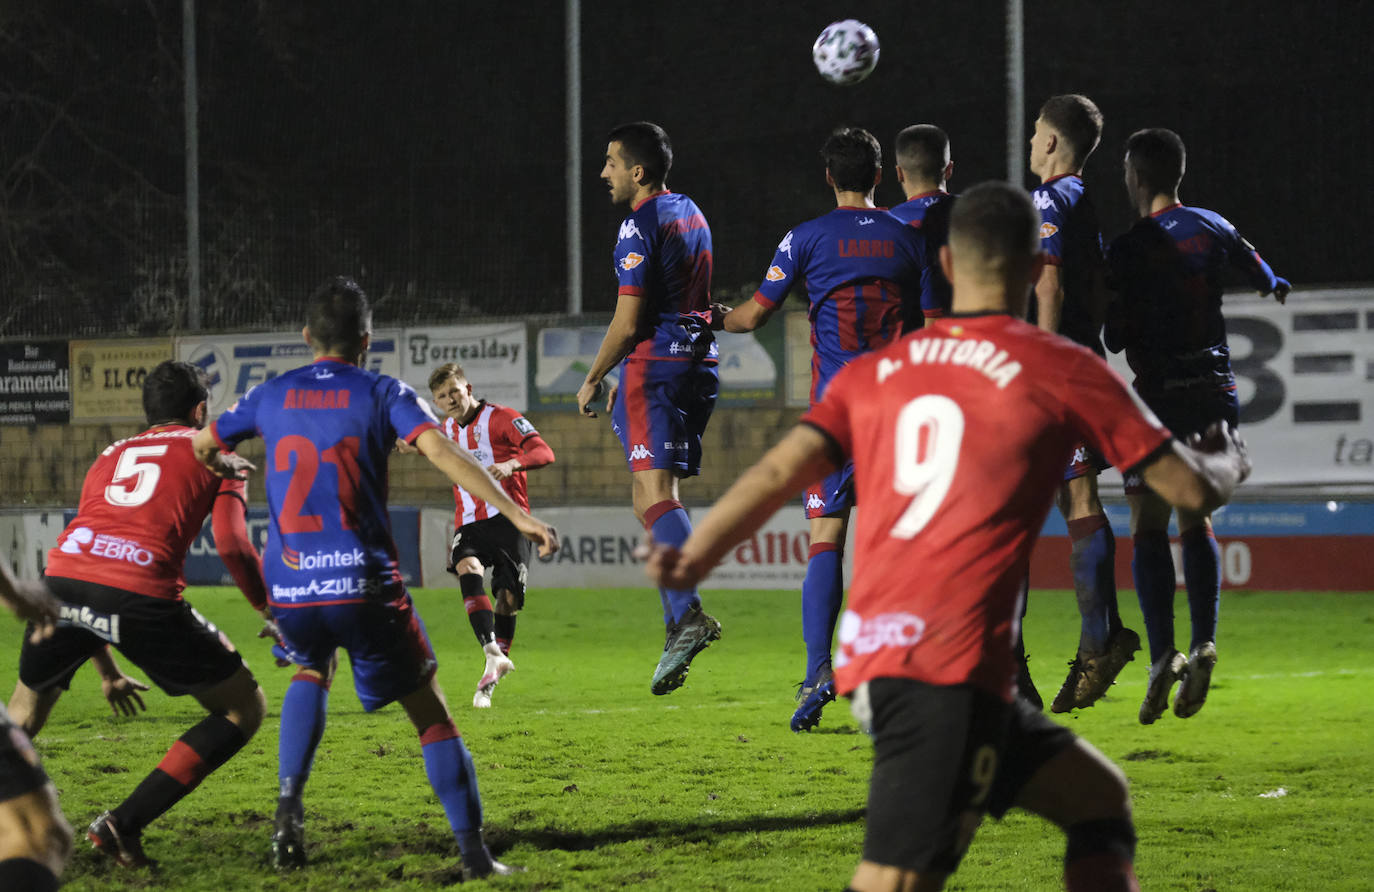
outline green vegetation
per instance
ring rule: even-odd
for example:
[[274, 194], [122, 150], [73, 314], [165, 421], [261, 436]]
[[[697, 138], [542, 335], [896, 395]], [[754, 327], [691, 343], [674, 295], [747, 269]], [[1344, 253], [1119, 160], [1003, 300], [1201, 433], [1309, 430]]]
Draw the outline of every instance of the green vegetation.
[[[666, 698], [651, 697], [648, 683], [662, 643], [657, 596], [649, 590], [588, 591], [534, 589], [521, 620], [513, 656], [519, 669], [497, 688], [494, 709], [479, 713], [468, 704], [483, 666], [456, 591], [420, 591], [416, 596], [441, 660], [440, 677], [479, 769], [489, 840], [500, 858], [529, 872], [490, 884], [503, 889], [843, 889], [860, 851], [870, 749], [841, 702], [831, 706], [817, 732], [794, 736], [786, 727], [803, 664], [797, 593], [708, 592], [706, 607], [724, 623], [724, 638], [698, 658], [686, 687]], [[1374, 598], [1368, 595], [1226, 593], [1218, 670], [1209, 704], [1195, 719], [1166, 717], [1147, 729], [1135, 721], [1147, 670], [1141, 653], [1106, 700], [1066, 722], [1124, 767], [1133, 784], [1139, 836], [1137, 872], [1149, 890], [1367, 890], [1374, 874], [1374, 660]], [[269, 719], [243, 752], [147, 831], [146, 847], [163, 865], [154, 875], [123, 871], [91, 852], [83, 834], [86, 821], [121, 800], [199, 713], [195, 702], [151, 693], [148, 713], [129, 720], [110, 717], [92, 670], [83, 668], [37, 743], [80, 837], [64, 887], [72, 890], [433, 889], [456, 881], [457, 849], [425, 780], [417, 739], [397, 706], [366, 716], [357, 703], [345, 663], [334, 688], [326, 734], [307, 793], [308, 869], [279, 877], [266, 864], [275, 794], [276, 711], [291, 671], [273, 667], [252, 613], [234, 589], [190, 590], [190, 600], [243, 648], [268, 693]], [[1005, 822], [986, 824], [948, 888], [956, 890], [1049, 890], [1059, 888], [1063, 836], [1037, 819], [1014, 813]], [[1036, 592], [1026, 624], [1032, 669], [1047, 700], [1061, 681], [1078, 633], [1072, 595]], [[19, 631], [10, 627], [16, 646], [0, 658], [4, 678], [14, 678]], [[1128, 624], [1144, 632], [1130, 591], [1121, 597]], [[1186, 630], [1186, 607], [1179, 595], [1180, 630]]]

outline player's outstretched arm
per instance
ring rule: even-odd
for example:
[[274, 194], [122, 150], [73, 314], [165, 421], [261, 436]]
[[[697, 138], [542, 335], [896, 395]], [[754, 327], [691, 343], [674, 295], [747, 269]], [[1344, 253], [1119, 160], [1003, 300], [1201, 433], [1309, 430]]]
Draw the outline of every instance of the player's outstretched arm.
[[192, 440], [192, 447], [197, 459], [217, 476], [226, 479], [247, 480], [247, 472], [257, 470], [256, 466], [249, 461], [231, 452], [223, 452], [209, 427], [199, 430]]
[[454, 483], [496, 508], [513, 523], [522, 534], [537, 545], [541, 556], [553, 554], [558, 548], [558, 537], [553, 527], [531, 516], [512, 500], [486, 469], [467, 452], [446, 436], [437, 428], [428, 428], [414, 440], [414, 445], [442, 472]]
[[520, 471], [531, 471], [552, 464], [556, 459], [551, 447], [537, 434], [531, 434], [520, 443], [521, 453], [505, 461], [488, 466], [487, 470], [499, 481], [506, 479]]
[[150, 690], [149, 686], [123, 673], [107, 646], [96, 651], [91, 660], [101, 678], [102, 692], [116, 717], [121, 715], [132, 716], [139, 710], [147, 711], [139, 692]]
[[5, 559], [0, 559], [0, 600], [21, 619], [34, 623], [34, 630], [30, 638], [33, 644], [53, 635], [60, 613], [60, 605], [42, 581], [20, 580], [13, 575]]
[[592, 407], [602, 393], [602, 379], [630, 353], [638, 342], [638, 323], [644, 304], [643, 299], [635, 295], [620, 294], [615, 313], [592, 364], [576, 396], [576, 404], [580, 412], [587, 417], [597, 417]]
[[750, 299], [731, 310], [726, 314], [722, 322], [722, 327], [726, 332], [741, 333], [753, 331], [765, 324], [772, 315], [777, 306], [768, 307], [756, 300]]
[[1173, 506], [1197, 513], [1210, 513], [1230, 500], [1236, 487], [1249, 476], [1252, 467], [1242, 438], [1224, 422], [1216, 422], [1201, 437], [1195, 435], [1187, 445], [1175, 441], [1170, 451], [1165, 452], [1142, 469], [1144, 481], [1154, 491]]
[[713, 506], [680, 549], [662, 545], [655, 547], [646, 564], [646, 573], [659, 584], [671, 588], [689, 588], [697, 585], [730, 549], [755, 532], [794, 495], [809, 483], [836, 469], [829, 440], [815, 428], [803, 424], [795, 427], [753, 466], [747, 470]]

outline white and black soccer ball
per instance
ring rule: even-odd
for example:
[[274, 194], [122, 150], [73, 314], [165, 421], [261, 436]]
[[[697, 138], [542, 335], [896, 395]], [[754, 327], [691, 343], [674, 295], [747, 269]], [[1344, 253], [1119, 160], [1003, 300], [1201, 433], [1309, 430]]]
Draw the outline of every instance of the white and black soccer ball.
[[856, 84], [871, 74], [879, 60], [880, 48], [878, 38], [874, 30], [862, 22], [852, 19], [846, 19], [831, 23], [820, 33], [813, 46], [813, 61], [821, 76], [830, 83], [844, 86]]

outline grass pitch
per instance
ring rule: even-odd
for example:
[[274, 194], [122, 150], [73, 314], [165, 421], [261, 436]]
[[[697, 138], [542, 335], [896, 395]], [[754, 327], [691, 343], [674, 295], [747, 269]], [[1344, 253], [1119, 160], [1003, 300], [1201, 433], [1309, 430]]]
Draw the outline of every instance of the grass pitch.
[[[479, 770], [489, 840], [498, 857], [529, 872], [490, 883], [505, 889], [843, 889], [860, 852], [870, 749], [841, 702], [830, 706], [818, 731], [797, 736], [786, 729], [803, 663], [798, 593], [711, 591], [705, 606], [724, 623], [724, 638], [697, 658], [686, 686], [668, 697], [651, 697], [648, 683], [662, 644], [658, 599], [649, 589], [603, 591], [535, 589], [521, 617], [513, 656], [519, 668], [497, 688], [494, 709], [479, 712], [468, 705], [483, 664], [456, 591], [418, 591], [415, 596], [441, 660], [440, 678]], [[1065, 721], [1120, 764], [1132, 781], [1139, 837], [1137, 873], [1149, 890], [1368, 890], [1374, 880], [1374, 598], [1367, 594], [1225, 594], [1217, 671], [1207, 707], [1191, 720], [1167, 716], [1147, 729], [1135, 720], [1148, 669], [1141, 653], [1103, 702]], [[146, 832], [146, 848], [162, 865], [155, 874], [124, 871], [89, 850], [83, 827], [98, 812], [119, 802], [201, 712], [192, 700], [150, 693], [148, 712], [131, 719], [110, 717], [92, 669], [83, 668], [37, 743], [79, 838], [64, 887], [75, 890], [434, 889], [456, 882], [456, 847], [425, 779], [417, 738], [397, 706], [366, 716], [358, 705], [345, 663], [331, 697], [329, 722], [307, 793], [308, 868], [279, 876], [266, 863], [276, 784], [277, 710], [291, 671], [273, 668], [252, 613], [234, 589], [196, 588], [188, 599], [239, 643], [267, 692], [270, 717], [246, 749]], [[1037, 819], [1013, 812], [1003, 823], [985, 823], [949, 890], [1049, 890], [1060, 888], [1062, 834]], [[1078, 636], [1073, 595], [1036, 591], [1026, 625], [1032, 670], [1047, 700], [1058, 687]], [[1130, 592], [1122, 594], [1126, 623], [1144, 632]], [[0, 657], [4, 677], [16, 677], [17, 645]], [[1186, 608], [1179, 594], [1180, 636], [1186, 633]]]

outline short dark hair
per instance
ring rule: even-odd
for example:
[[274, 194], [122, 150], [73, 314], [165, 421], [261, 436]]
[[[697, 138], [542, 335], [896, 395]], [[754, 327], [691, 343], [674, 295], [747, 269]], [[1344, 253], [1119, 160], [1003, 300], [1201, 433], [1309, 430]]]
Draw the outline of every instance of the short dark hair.
[[456, 363], [446, 363], [434, 369], [428, 377], [428, 386], [431, 391], [435, 390], [450, 377], [456, 377], [465, 381], [467, 380], [465, 373], [461, 366]]
[[1137, 131], [1128, 138], [1126, 146], [1127, 163], [1134, 169], [1138, 182], [1157, 194], [1172, 193], [1176, 192], [1186, 169], [1186, 152], [1183, 141], [1176, 132], [1164, 128], [1150, 128]]
[[311, 297], [307, 319], [312, 347], [330, 353], [336, 352], [350, 356], [361, 350], [363, 337], [371, 331], [372, 310], [364, 291], [351, 277], [335, 276], [323, 283]]
[[1005, 276], [1019, 263], [1029, 264], [1040, 251], [1040, 216], [1029, 196], [1023, 189], [1005, 182], [993, 181], [980, 184], [962, 193], [954, 204], [950, 219], [949, 242], [951, 250], [962, 264], [970, 262], [983, 269], [990, 277]]
[[940, 179], [949, 158], [949, 140], [947, 134], [938, 126], [927, 124], [918, 124], [907, 127], [898, 133], [895, 142], [895, 163], [908, 174], [924, 180]]
[[1082, 94], [1064, 94], [1051, 97], [1041, 106], [1039, 117], [1055, 129], [1069, 144], [1076, 161], [1080, 164], [1086, 160], [1099, 142], [1103, 124], [1103, 116], [1093, 101]]
[[168, 360], [162, 362], [145, 376], [142, 392], [142, 402], [147, 423], [151, 425], [163, 422], [178, 421], [189, 421], [196, 406], [208, 398], [208, 377], [200, 367], [185, 361]]
[[841, 127], [833, 131], [824, 143], [820, 153], [836, 186], [843, 191], [866, 192], [874, 188], [881, 165], [881, 148], [877, 139], [865, 129], [856, 127]]
[[644, 167], [647, 185], [663, 185], [673, 162], [673, 152], [670, 140], [663, 128], [651, 122], [641, 121], [619, 125], [608, 134], [608, 142], [619, 142], [626, 161]]

